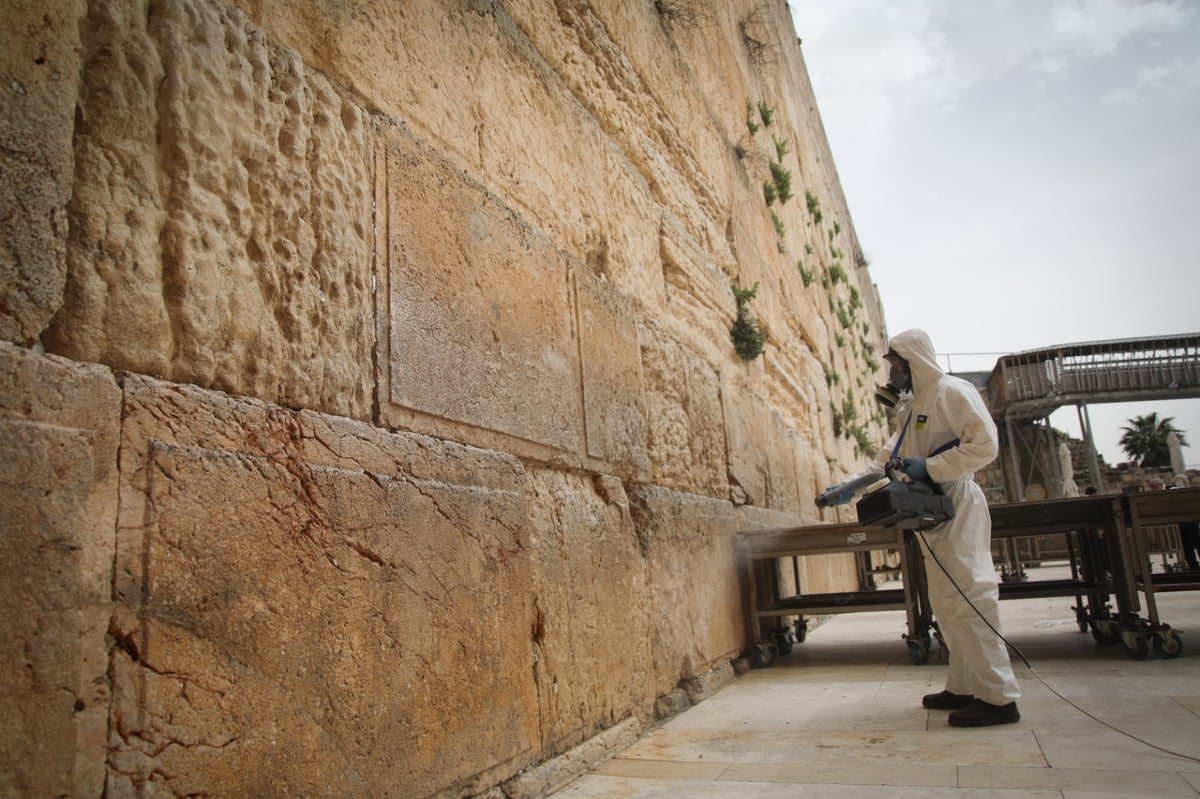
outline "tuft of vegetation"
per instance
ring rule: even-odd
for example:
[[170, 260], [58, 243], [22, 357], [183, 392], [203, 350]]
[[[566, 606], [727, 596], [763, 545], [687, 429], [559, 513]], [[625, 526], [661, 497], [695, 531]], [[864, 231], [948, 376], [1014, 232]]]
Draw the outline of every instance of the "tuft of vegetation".
[[799, 271], [805, 288], [809, 287], [814, 279], [814, 274], [810, 271], [806, 270], [802, 262], [797, 262], [797, 268]]
[[856, 456], [860, 456], [870, 451], [872, 444], [872, 440], [867, 430], [865, 425], [857, 424], [846, 424], [845, 429], [846, 435], [855, 442], [855, 450]]
[[809, 214], [818, 225], [823, 221], [823, 217], [818, 198], [814, 195], [810, 191], [806, 190], [806, 201]]
[[763, 182], [763, 190], [765, 202], [768, 207], [772, 205], [777, 198], [777, 190], [776, 185], [771, 179]]
[[752, 136], [756, 134], [760, 128], [760, 124], [756, 121], [755, 112], [755, 107], [751, 100], [747, 99], [746, 103], [747, 111], [746, 123], [751, 135]]
[[758, 283], [748, 289], [740, 287], [739, 281], [735, 279], [731, 285], [737, 307], [736, 319], [730, 331], [730, 337], [738, 356], [748, 363], [763, 353], [767, 334], [762, 331], [749, 309], [749, 302], [757, 295]]
[[771, 210], [771, 218], [778, 238], [781, 239], [785, 236], [786, 231], [783, 223], [781, 219], [774, 210]]
[[771, 161], [769, 166], [776, 191], [781, 203], [785, 203], [792, 197], [791, 188], [791, 172], [787, 170], [779, 162]]
[[830, 277], [833, 285], [837, 285], [840, 282], [846, 281], [847, 277], [845, 272], [839, 263], [834, 263], [829, 268]]
[[774, 110], [767, 104], [765, 100], [760, 100], [758, 103], [758, 109], [760, 118], [764, 126], [769, 127], [773, 124], [773, 118]]
[[779, 139], [773, 136], [772, 137], [774, 143], [778, 159], [781, 163], [788, 151], [789, 142], [785, 139]]

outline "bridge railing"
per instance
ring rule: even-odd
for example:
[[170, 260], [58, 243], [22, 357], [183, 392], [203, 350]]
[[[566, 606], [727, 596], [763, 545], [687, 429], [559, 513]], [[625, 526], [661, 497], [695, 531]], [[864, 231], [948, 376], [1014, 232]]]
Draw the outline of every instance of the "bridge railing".
[[993, 412], [998, 413], [1011, 406], [1044, 407], [1055, 405], [1055, 400], [1093, 396], [1102, 401], [1114, 401], [1122, 395], [1134, 396], [1157, 392], [1170, 393], [1191, 393], [1200, 389], [1200, 334], [1080, 343], [1008, 355], [1000, 358], [988, 381], [988, 396]]

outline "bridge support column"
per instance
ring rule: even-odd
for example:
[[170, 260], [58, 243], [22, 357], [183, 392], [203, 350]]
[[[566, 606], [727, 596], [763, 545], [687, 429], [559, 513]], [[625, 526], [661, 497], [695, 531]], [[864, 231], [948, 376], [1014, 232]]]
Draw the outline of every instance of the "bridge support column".
[[1005, 412], [1005, 424], [1007, 436], [1011, 471], [1011, 479], [1016, 491], [1015, 501], [1024, 501], [1025, 497], [1024, 486], [1024, 480], [1022, 476], [1016, 450], [1016, 441], [1010, 413]]

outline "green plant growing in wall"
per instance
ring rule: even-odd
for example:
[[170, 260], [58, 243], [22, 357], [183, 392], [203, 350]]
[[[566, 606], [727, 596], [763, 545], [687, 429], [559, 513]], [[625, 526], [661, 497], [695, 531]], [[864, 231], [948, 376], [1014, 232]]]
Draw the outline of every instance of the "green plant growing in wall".
[[804, 249], [806, 254], [811, 256], [815, 252], [811, 244], [806, 242], [804, 245]]
[[760, 127], [755, 118], [755, 108], [753, 102], [748, 98], [746, 102], [747, 115], [746, 120], [747, 126], [752, 136], [757, 133]]
[[848, 421], [854, 421], [857, 417], [857, 410], [852, 389], [847, 389], [847, 393], [842, 402], [842, 414], [844, 419]]
[[855, 450], [856, 456], [860, 456], [865, 453], [870, 451], [872, 444], [872, 440], [867, 430], [865, 425], [857, 424], [848, 424], [846, 427], [846, 434], [855, 442]]
[[766, 204], [769, 208], [774, 203], [777, 198], [777, 192], [776, 185], [771, 179], [763, 182], [763, 191]]
[[748, 362], [753, 360], [763, 353], [767, 334], [762, 331], [749, 308], [749, 302], [757, 295], [758, 283], [748, 289], [740, 287], [739, 281], [735, 279], [731, 285], [737, 307], [736, 318], [730, 330], [730, 338], [739, 357]]
[[858, 291], [856, 287], [850, 286], [850, 305], [852, 309], [857, 309], [862, 307], [861, 299]]
[[840, 332], [835, 334], [835, 343], [839, 349], [844, 348], [845, 344], [845, 337]]
[[774, 185], [781, 203], [786, 203], [791, 197], [791, 172], [787, 170], [779, 162], [771, 161], [769, 165]]
[[778, 238], [781, 239], [785, 236], [786, 231], [783, 222], [773, 209], [770, 212], [773, 224]]
[[789, 142], [785, 139], [780, 139], [776, 137], [772, 136], [773, 142], [774, 142], [778, 161], [782, 162], [788, 151]]
[[805, 268], [802, 262], [797, 262], [797, 268], [799, 271], [805, 288], [810, 286], [814, 279], [813, 273]]
[[835, 235], [840, 234], [841, 230], [840, 223], [835, 219], [833, 230]]
[[840, 263], [834, 263], [829, 268], [829, 272], [833, 285], [835, 285], [846, 280], [846, 274]]
[[806, 201], [809, 214], [818, 225], [822, 223], [823, 217], [820, 208], [820, 204], [818, 198], [814, 195], [810, 191], [806, 190]]
[[760, 118], [764, 126], [769, 127], [773, 124], [773, 117], [774, 111], [764, 100], [760, 100], [758, 104], [758, 109]]

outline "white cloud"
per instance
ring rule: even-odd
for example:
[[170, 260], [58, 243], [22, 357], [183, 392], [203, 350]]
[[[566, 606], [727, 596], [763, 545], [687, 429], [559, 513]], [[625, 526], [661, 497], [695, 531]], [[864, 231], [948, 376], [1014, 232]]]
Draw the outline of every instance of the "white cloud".
[[1196, 23], [1198, 9], [1181, 0], [916, 0], [900, 4], [889, 0], [809, 0], [796, 3], [794, 18], [800, 38], [818, 48], [821, 56], [808, 64], [823, 105], [838, 105], [851, 96], [875, 118], [889, 118], [894, 105], [929, 100], [940, 106], [955, 103], [960, 95], [1013, 71], [1031, 71], [1062, 79], [1088, 61], [1111, 56], [1134, 38], [1177, 33]]
[[1196, 10], [1178, 1], [1139, 2], [1135, 0], [1075, 0], [1075, 2], [1057, 3], [1052, 5], [1052, 46], [1056, 49], [1063, 49], [1084, 57], [1093, 57], [1110, 55], [1129, 39], [1141, 35], [1177, 31], [1187, 28]]

